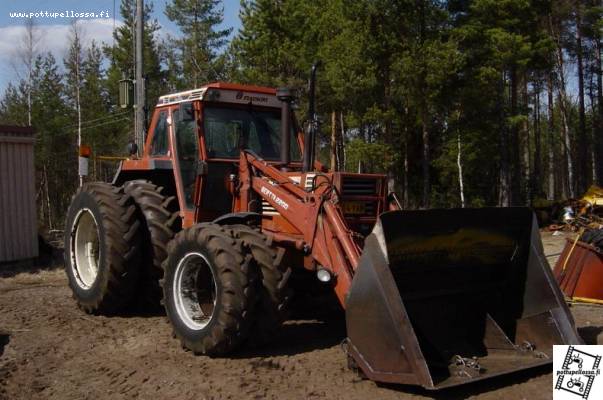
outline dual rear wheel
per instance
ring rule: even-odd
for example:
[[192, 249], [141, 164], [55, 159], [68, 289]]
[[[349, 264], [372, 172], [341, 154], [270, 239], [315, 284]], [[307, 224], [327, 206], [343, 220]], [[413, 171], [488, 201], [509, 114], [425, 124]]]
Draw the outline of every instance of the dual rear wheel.
[[65, 268], [74, 297], [80, 307], [88, 313], [101, 314], [116, 314], [132, 308], [148, 310], [159, 308], [162, 295], [158, 280], [163, 276], [162, 262], [167, 256], [167, 244], [173, 237], [179, 221], [174, 197], [164, 195], [162, 188], [144, 180], [128, 181], [122, 188], [100, 182], [87, 183], [77, 190], [68, 209], [65, 230]]
[[258, 229], [243, 225], [198, 224], [175, 235], [179, 220], [177, 212], [173, 210], [175, 198], [162, 195], [162, 189], [147, 181], [132, 181], [119, 188], [105, 183], [86, 183], [75, 195], [68, 211], [65, 233], [65, 268], [73, 294], [80, 308], [89, 313], [100, 314], [113, 314], [122, 312], [141, 302], [153, 306], [163, 297], [163, 303], [175, 333], [184, 347], [197, 353], [215, 356], [231, 352], [246, 340], [253, 345], [262, 344], [272, 339], [284, 318], [289, 294], [287, 284], [291, 270], [282, 266], [283, 251], [276, 248]]
[[65, 247], [65, 269], [73, 295], [81, 309], [89, 313], [113, 314], [121, 311], [132, 301], [140, 273], [140, 259], [142, 248], [141, 223], [137, 217], [136, 207], [132, 199], [124, 193], [123, 188], [116, 187], [103, 183], [89, 183], [77, 190], [68, 209], [64, 241]]

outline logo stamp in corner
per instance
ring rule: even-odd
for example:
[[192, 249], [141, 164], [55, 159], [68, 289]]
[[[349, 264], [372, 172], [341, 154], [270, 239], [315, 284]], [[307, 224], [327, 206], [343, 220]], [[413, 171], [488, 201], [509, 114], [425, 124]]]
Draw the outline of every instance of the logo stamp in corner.
[[603, 352], [603, 345], [579, 345], [575, 346], [559, 345], [554, 345], [553, 368], [554, 373], [553, 380], [554, 387], [553, 396], [553, 400], [603, 399], [603, 377], [601, 377], [600, 365]]

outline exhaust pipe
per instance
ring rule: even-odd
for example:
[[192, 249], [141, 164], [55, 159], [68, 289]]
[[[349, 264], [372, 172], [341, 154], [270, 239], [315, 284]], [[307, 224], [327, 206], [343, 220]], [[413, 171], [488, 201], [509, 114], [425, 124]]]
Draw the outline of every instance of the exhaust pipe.
[[315, 97], [316, 73], [319, 62], [315, 62], [312, 66], [309, 83], [309, 95], [308, 124], [304, 140], [304, 150], [302, 171], [307, 172], [313, 170], [314, 158], [315, 138], [318, 127], [318, 120], [315, 108]]
[[286, 172], [287, 166], [290, 162], [291, 136], [290, 128], [291, 112], [291, 103], [294, 98], [294, 96], [290, 88], [283, 87], [278, 89], [277, 90], [277, 98], [282, 102], [281, 111], [281, 147], [280, 158], [283, 165], [281, 169]]

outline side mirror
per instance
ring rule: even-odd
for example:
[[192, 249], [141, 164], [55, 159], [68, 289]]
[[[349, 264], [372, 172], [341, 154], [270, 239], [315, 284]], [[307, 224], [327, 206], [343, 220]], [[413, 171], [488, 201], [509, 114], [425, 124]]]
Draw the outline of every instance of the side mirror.
[[130, 156], [137, 155], [138, 151], [138, 147], [136, 143], [132, 141], [130, 141], [127, 146], [127, 149], [128, 153]]

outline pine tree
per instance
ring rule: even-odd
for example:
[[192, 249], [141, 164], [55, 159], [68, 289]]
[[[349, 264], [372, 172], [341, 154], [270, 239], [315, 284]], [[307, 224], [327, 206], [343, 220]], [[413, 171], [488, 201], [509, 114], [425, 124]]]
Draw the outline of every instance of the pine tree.
[[12, 82], [8, 84], [0, 101], [0, 120], [4, 124], [10, 125], [25, 126], [29, 125], [27, 115], [28, 117], [28, 107], [26, 95], [23, 94], [28, 91], [25, 87], [26, 83], [22, 80], [19, 87], [14, 86]]
[[83, 117], [85, 124], [83, 130], [83, 141], [92, 147], [93, 151], [99, 155], [107, 155], [122, 154], [124, 150], [123, 139], [120, 135], [121, 129], [128, 121], [128, 111], [120, 110], [115, 113], [111, 113], [111, 103], [106, 85], [107, 81], [102, 67], [104, 59], [102, 52], [96, 42], [92, 41], [85, 55], [82, 68], [83, 82], [82, 96], [81, 100]]
[[217, 26], [223, 22], [223, 9], [219, 8], [220, 0], [173, 0], [165, 7], [165, 13], [169, 20], [176, 23], [182, 33], [181, 37], [174, 41], [177, 45], [176, 47], [179, 51], [176, 56], [181, 67], [183, 84], [190, 87], [198, 87], [206, 82], [218, 79], [220, 75], [218, 71], [219, 67], [217, 52], [227, 43], [227, 38], [233, 29], [224, 29], [218, 30]]
[[36, 132], [36, 169], [43, 174], [41, 180], [44, 184], [49, 206], [48, 214], [50, 227], [57, 226], [62, 223], [66, 209], [76, 185], [78, 172], [76, 139], [73, 133], [74, 121], [72, 112], [67, 101], [67, 94], [64, 77], [60, 71], [55, 59], [51, 52], [43, 56], [37, 56], [32, 75], [35, 89], [32, 93], [32, 125]]

